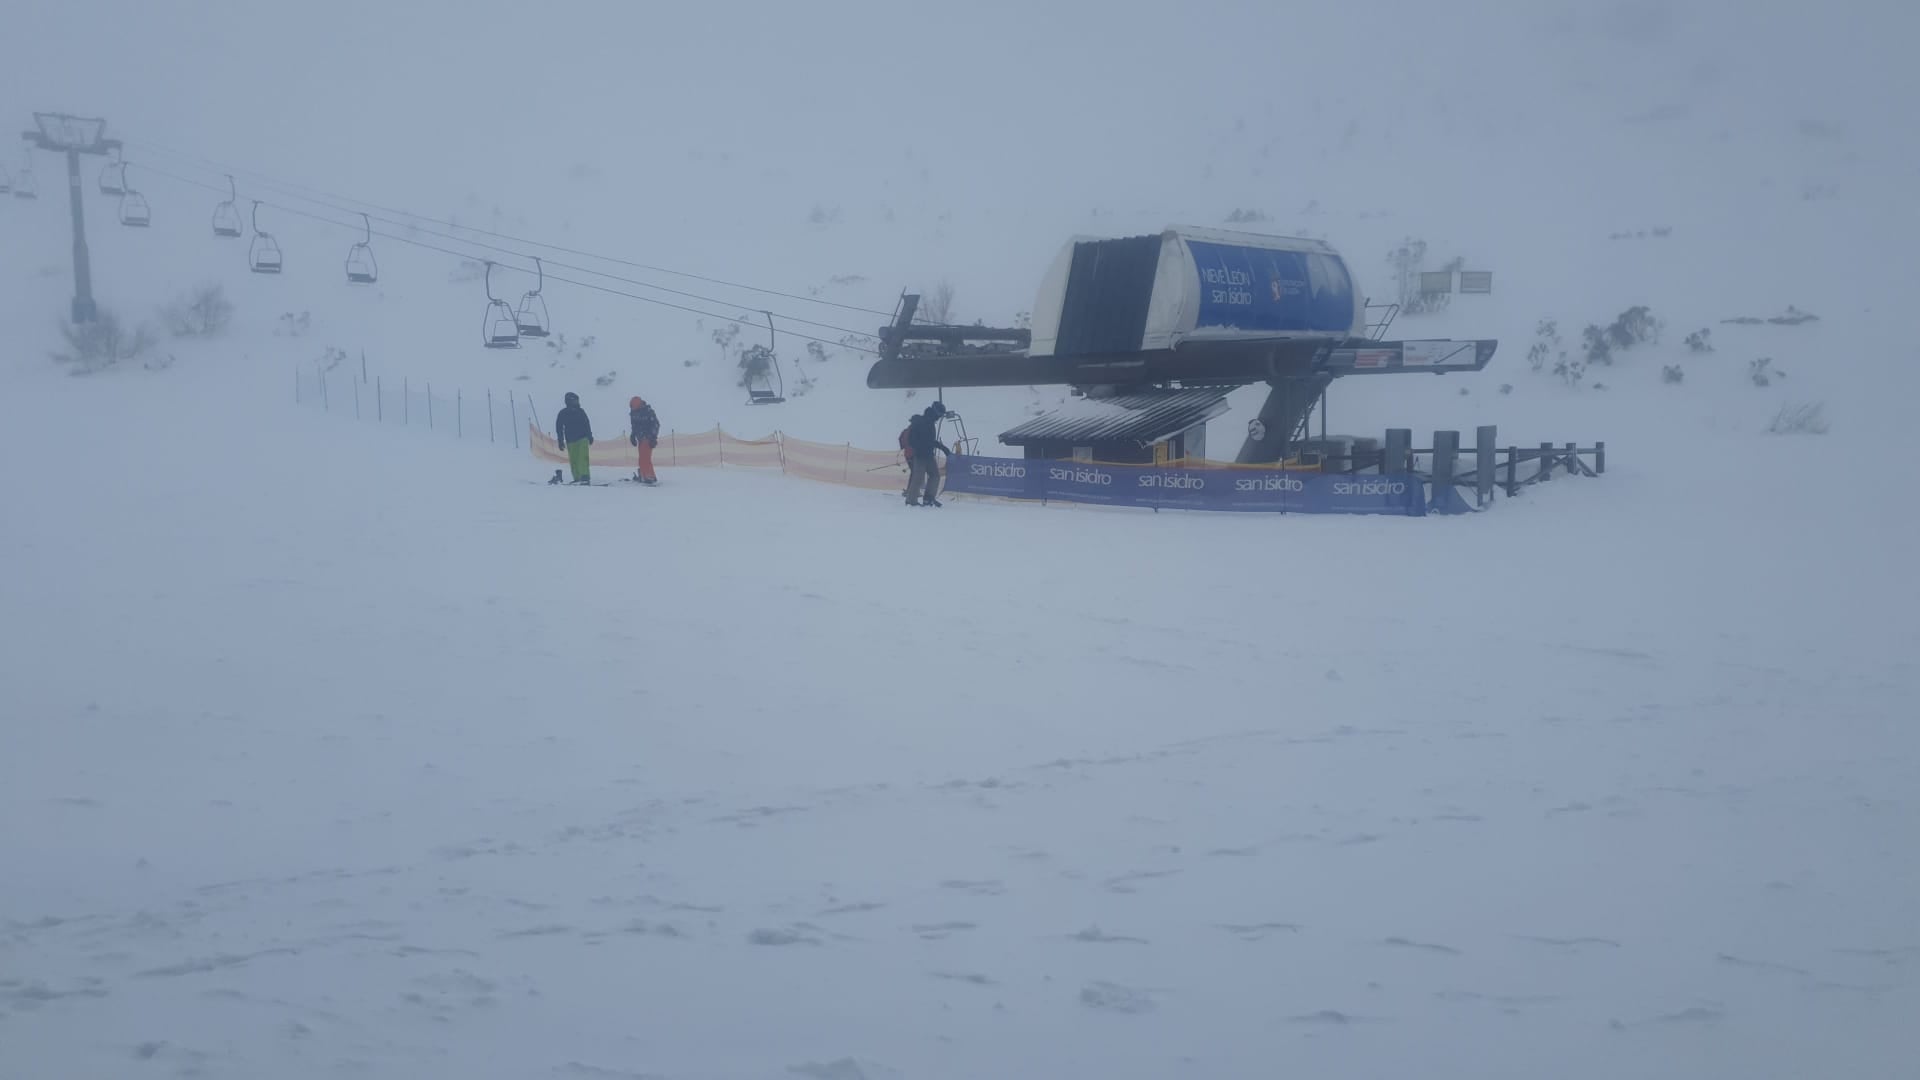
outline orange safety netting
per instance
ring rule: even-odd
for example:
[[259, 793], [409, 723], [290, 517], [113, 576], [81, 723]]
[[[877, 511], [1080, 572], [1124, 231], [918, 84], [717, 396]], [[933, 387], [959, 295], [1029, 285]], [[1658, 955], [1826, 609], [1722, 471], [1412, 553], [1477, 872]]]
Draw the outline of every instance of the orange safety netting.
[[[778, 431], [759, 439], [740, 439], [717, 427], [700, 433], [662, 432], [652, 458], [656, 468], [687, 466], [735, 466], [776, 469], [786, 474], [818, 481], [876, 490], [899, 490], [904, 487], [906, 467], [899, 451], [880, 451], [855, 448], [848, 444], [826, 444], [791, 438]], [[625, 440], [595, 440], [588, 455], [591, 467], [631, 469], [637, 465], [637, 450]], [[569, 460], [565, 451], [552, 436], [529, 425], [529, 448], [536, 459], [563, 465]]]

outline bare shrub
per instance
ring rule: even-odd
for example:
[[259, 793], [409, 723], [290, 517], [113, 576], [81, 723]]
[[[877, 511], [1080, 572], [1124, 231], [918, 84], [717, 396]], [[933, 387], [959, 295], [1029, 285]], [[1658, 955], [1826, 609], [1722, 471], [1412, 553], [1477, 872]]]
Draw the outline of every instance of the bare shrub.
[[231, 321], [234, 309], [221, 284], [212, 282], [199, 285], [167, 306], [161, 313], [161, 318], [169, 333], [176, 338], [209, 338], [222, 334]]
[[156, 339], [151, 329], [143, 324], [128, 331], [112, 311], [100, 308], [91, 322], [73, 324], [62, 318], [57, 325], [67, 349], [50, 354], [55, 362], [70, 366], [72, 375], [89, 375], [110, 369], [121, 363], [139, 358], [154, 346]]
[[1822, 435], [1828, 432], [1829, 424], [1824, 415], [1824, 402], [1801, 402], [1784, 404], [1766, 428], [1770, 434], [1805, 434]]

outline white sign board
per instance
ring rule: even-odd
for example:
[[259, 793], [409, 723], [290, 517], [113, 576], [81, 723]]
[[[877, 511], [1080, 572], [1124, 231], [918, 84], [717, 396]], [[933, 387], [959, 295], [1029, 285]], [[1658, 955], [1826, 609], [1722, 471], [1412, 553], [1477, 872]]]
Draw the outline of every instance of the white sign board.
[[1476, 344], [1472, 341], [1428, 340], [1424, 341], [1407, 341], [1402, 343], [1402, 363], [1404, 367], [1431, 367], [1453, 365], [1471, 366], [1476, 358]]

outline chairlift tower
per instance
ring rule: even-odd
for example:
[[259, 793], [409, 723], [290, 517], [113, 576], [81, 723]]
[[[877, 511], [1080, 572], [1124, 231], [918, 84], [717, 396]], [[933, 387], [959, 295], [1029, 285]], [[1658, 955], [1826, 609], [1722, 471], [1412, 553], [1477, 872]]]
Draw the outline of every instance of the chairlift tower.
[[106, 120], [97, 118], [82, 118], [66, 114], [35, 112], [36, 129], [24, 132], [22, 136], [30, 148], [65, 154], [73, 235], [73, 258], [75, 290], [71, 308], [71, 321], [76, 324], [92, 322], [97, 316], [97, 306], [92, 295], [89, 254], [85, 236], [80, 154], [105, 155], [120, 150], [120, 140], [105, 138]]

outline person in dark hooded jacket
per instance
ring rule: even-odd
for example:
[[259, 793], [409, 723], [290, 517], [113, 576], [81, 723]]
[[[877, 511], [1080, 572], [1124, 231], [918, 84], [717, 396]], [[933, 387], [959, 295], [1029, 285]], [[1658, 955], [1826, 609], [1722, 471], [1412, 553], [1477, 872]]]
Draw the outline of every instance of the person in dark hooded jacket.
[[907, 431], [907, 458], [910, 471], [905, 495], [906, 505], [938, 507], [942, 505], [937, 499], [941, 476], [933, 454], [936, 450], [950, 457], [951, 451], [938, 439], [938, 423], [946, 411], [942, 402], [936, 401], [923, 412], [910, 419]]
[[650, 485], [658, 483], [652, 460], [653, 450], [657, 447], [660, 421], [653, 407], [638, 395], [630, 398], [630, 442], [638, 451], [635, 480], [640, 483]]
[[556, 439], [567, 451], [573, 484], [590, 484], [590, 465], [589, 456], [593, 437], [590, 422], [575, 392], [565, 394], [565, 406], [557, 415], [555, 427]]

